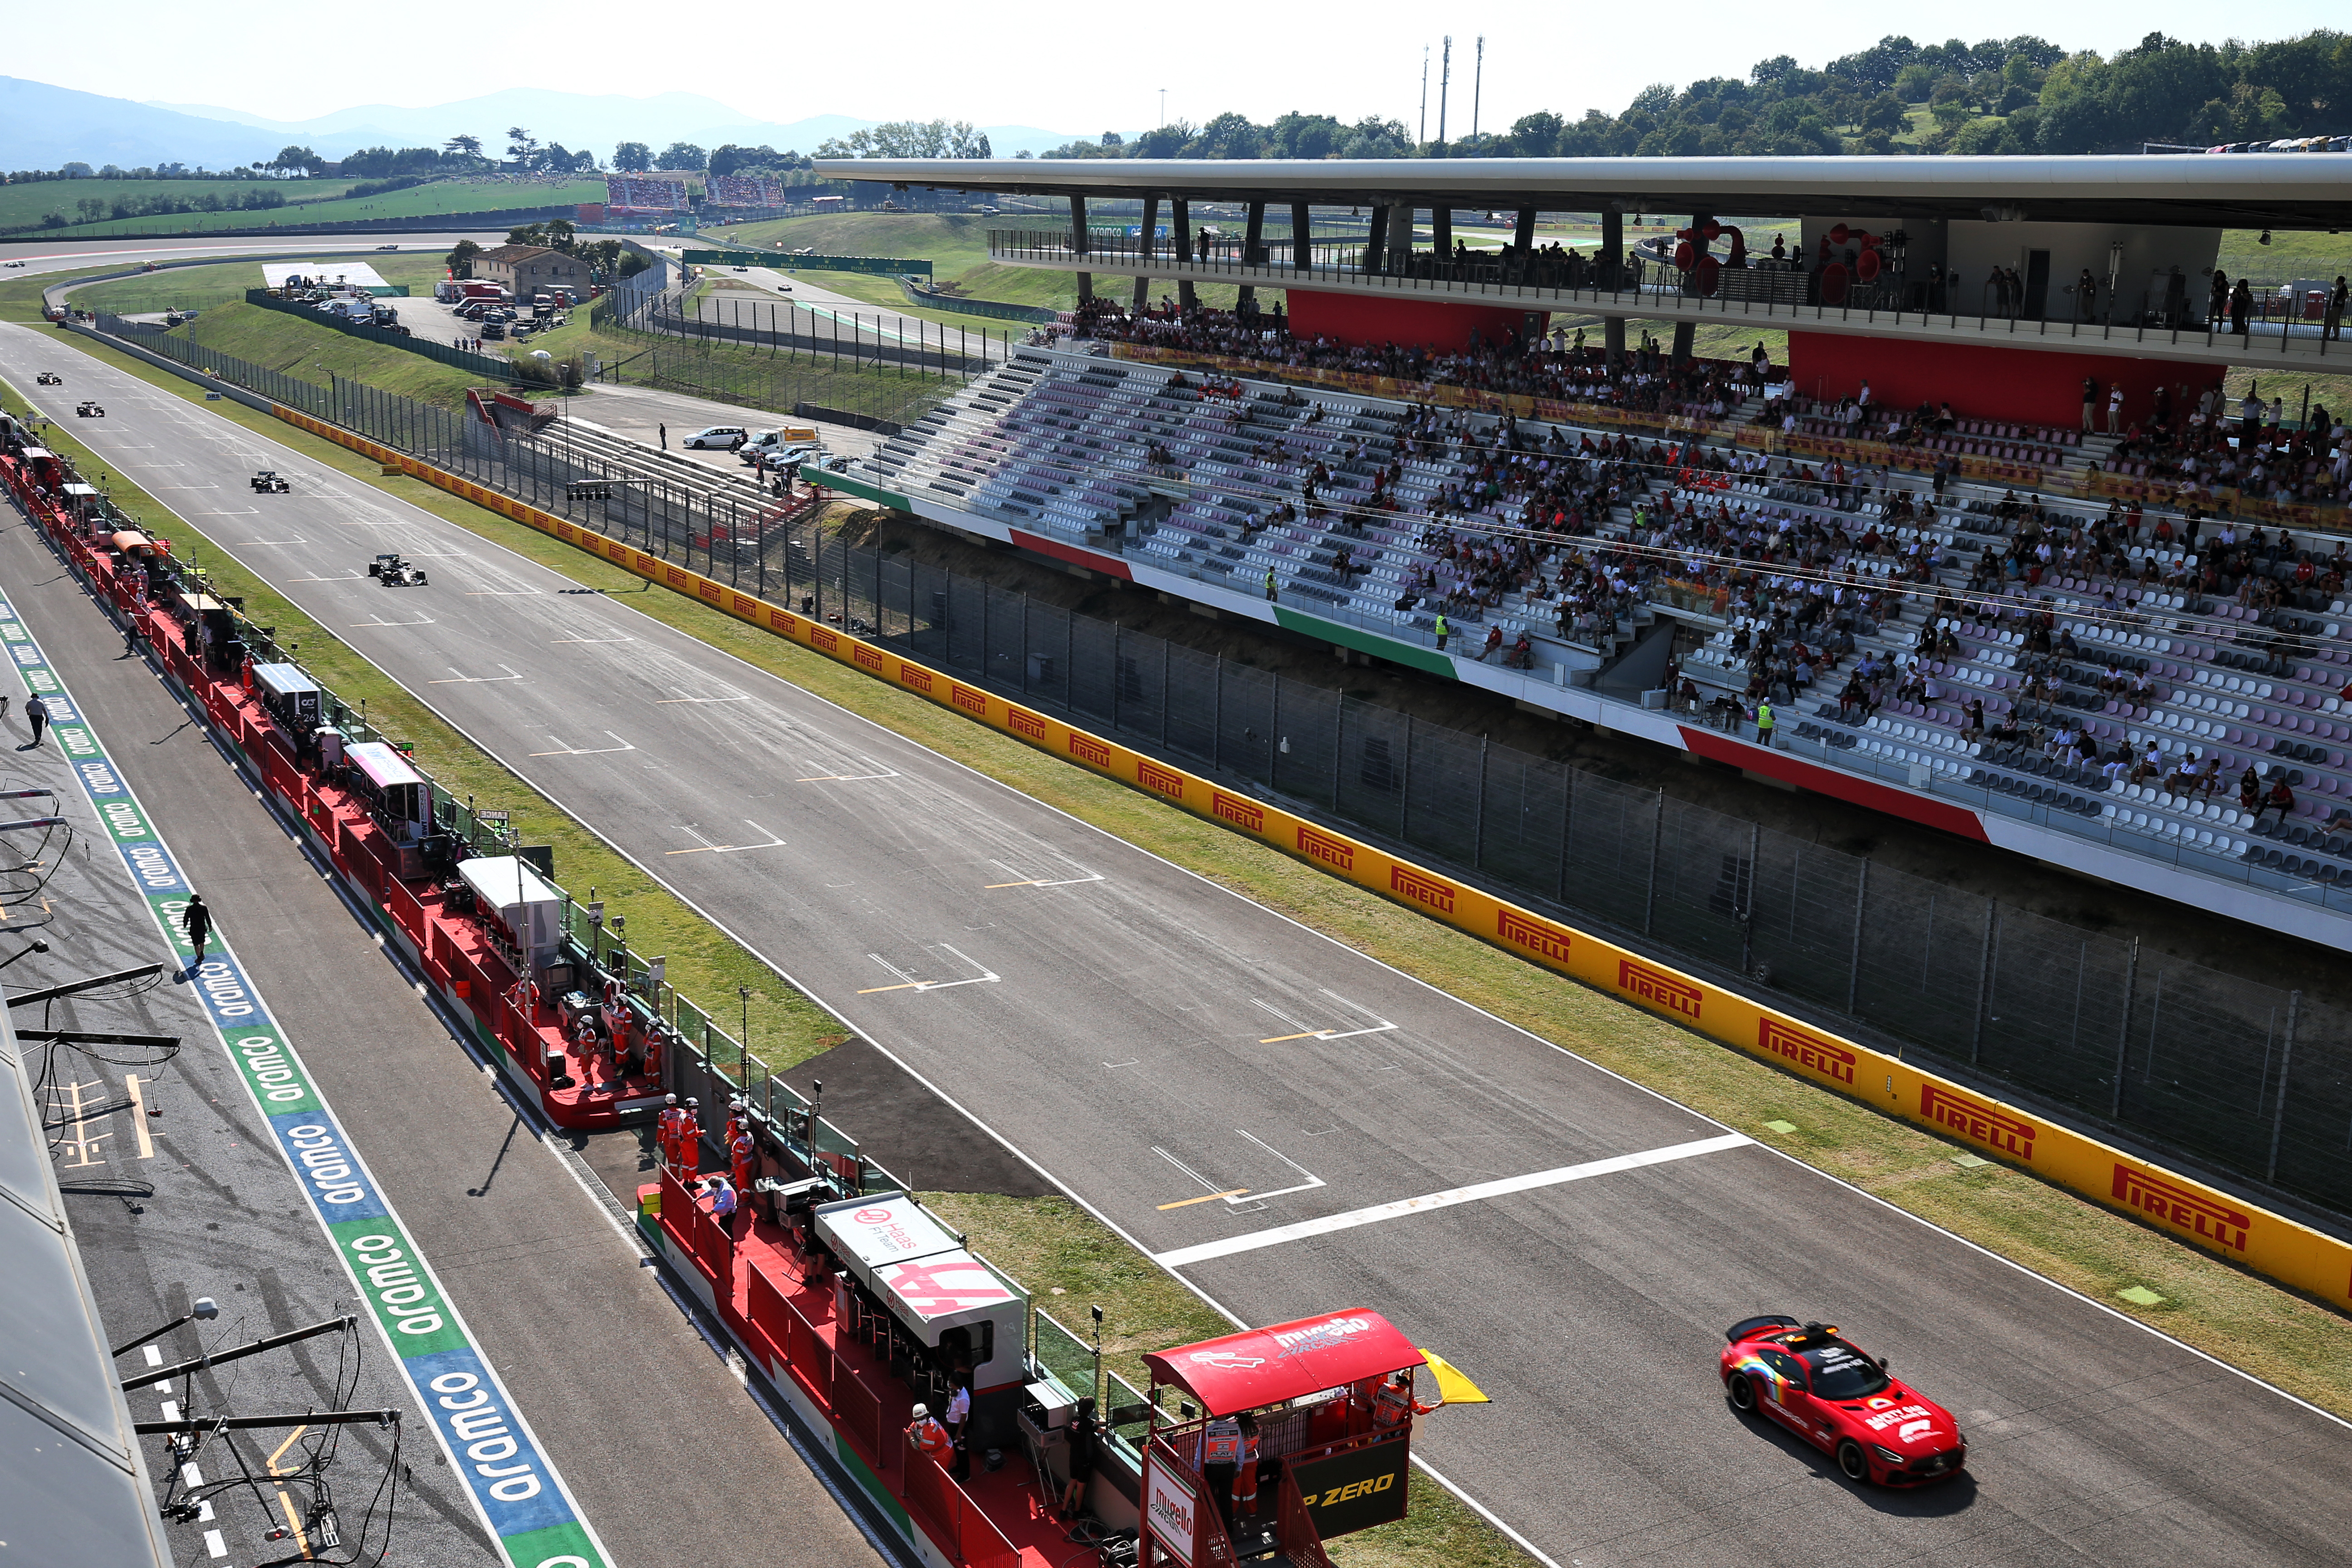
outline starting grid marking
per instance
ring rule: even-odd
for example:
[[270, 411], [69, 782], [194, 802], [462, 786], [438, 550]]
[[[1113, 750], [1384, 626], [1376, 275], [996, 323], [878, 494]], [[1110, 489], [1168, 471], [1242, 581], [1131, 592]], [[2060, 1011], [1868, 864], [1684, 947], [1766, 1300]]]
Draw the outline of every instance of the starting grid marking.
[[1659, 1164], [1747, 1145], [1754, 1142], [1743, 1134], [1730, 1133], [1693, 1142], [1470, 1185], [1179, 1248], [1156, 1255], [1156, 1262], [1173, 1268], [1376, 1223], [1513, 1194]]
[[[275, 1023], [216, 924], [211, 952], [193, 983], [196, 994], [359, 1295], [362, 1297], [478, 1514], [514, 1568], [610, 1568], [610, 1558], [399, 1217], [384, 1199], [329, 1104]], [[183, 970], [193, 957], [179, 923], [192, 892], [175, 859], [4, 594], [0, 595], [0, 618], [24, 686], [49, 705], [50, 728], [102, 827]]]

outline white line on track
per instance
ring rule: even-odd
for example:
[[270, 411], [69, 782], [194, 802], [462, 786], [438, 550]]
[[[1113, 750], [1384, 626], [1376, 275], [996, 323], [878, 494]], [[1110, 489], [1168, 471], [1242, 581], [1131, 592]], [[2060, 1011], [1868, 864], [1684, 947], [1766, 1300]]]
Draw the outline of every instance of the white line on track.
[[1355, 1227], [1499, 1196], [1664, 1163], [1750, 1144], [1754, 1141], [1738, 1132], [1465, 1186], [1158, 1253], [1154, 1261], [1171, 1268]]

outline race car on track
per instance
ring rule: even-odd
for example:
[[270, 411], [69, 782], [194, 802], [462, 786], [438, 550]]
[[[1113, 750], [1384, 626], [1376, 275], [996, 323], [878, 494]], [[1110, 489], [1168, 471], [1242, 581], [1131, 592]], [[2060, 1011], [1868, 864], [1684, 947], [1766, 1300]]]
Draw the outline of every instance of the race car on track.
[[94, 400], [87, 400], [77, 405], [77, 416], [100, 417], [105, 416], [106, 411], [103, 406]]
[[37, 384], [52, 385], [62, 384], [62, 377], [56, 373], [44, 371], [37, 374]]
[[250, 483], [253, 490], [257, 493], [287, 493], [290, 490], [289, 481], [274, 470], [264, 469], [256, 472], [251, 478]]
[[1831, 1455], [1848, 1479], [1898, 1487], [1946, 1479], [1962, 1471], [1968, 1448], [1956, 1421], [1945, 1408], [1889, 1376], [1885, 1359], [1874, 1359], [1843, 1339], [1835, 1327], [1769, 1314], [1746, 1320], [1729, 1328], [1719, 1367], [1729, 1402], [1742, 1415], [1762, 1414]]
[[397, 553], [381, 553], [368, 563], [367, 575], [377, 580], [383, 586], [427, 585], [427, 577], [424, 569], [403, 560]]

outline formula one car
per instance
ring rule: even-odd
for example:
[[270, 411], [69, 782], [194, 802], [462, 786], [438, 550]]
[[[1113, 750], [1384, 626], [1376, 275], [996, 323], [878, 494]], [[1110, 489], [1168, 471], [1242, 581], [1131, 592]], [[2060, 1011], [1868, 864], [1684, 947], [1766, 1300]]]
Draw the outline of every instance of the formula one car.
[[266, 469], [256, 472], [250, 479], [251, 489], [257, 493], [288, 493], [290, 489], [289, 482], [275, 471]]
[[43, 385], [56, 385], [62, 384], [62, 377], [55, 373], [43, 371], [37, 374], [37, 384]]
[[427, 585], [426, 573], [421, 568], [404, 562], [397, 553], [383, 553], [377, 556], [368, 564], [368, 575], [378, 580], [383, 586]]
[[1890, 1377], [1885, 1359], [1874, 1359], [1840, 1337], [1836, 1327], [1769, 1314], [1746, 1320], [1729, 1328], [1719, 1370], [1732, 1407], [1743, 1415], [1763, 1414], [1831, 1455], [1848, 1479], [1898, 1487], [1946, 1479], [1962, 1471], [1968, 1447], [1954, 1418], [1946, 1409]]
[[86, 400], [77, 406], [77, 415], [82, 416], [103, 417], [106, 414], [105, 408], [94, 400]]

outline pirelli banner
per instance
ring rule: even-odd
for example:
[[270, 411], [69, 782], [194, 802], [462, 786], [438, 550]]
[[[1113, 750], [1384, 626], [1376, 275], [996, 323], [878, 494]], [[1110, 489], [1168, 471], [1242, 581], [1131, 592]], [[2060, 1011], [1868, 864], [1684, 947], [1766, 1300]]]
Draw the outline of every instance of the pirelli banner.
[[2121, 1211], [2289, 1287], [2352, 1310], [2352, 1246], [2141, 1161], [2090, 1138], [1969, 1090], [1882, 1053], [1807, 1026], [1750, 1000], [1249, 797], [652, 555], [283, 407], [280, 417], [605, 559], [624, 569], [958, 711], [1076, 764], [1148, 792], [1511, 952], [1770, 1063]]

